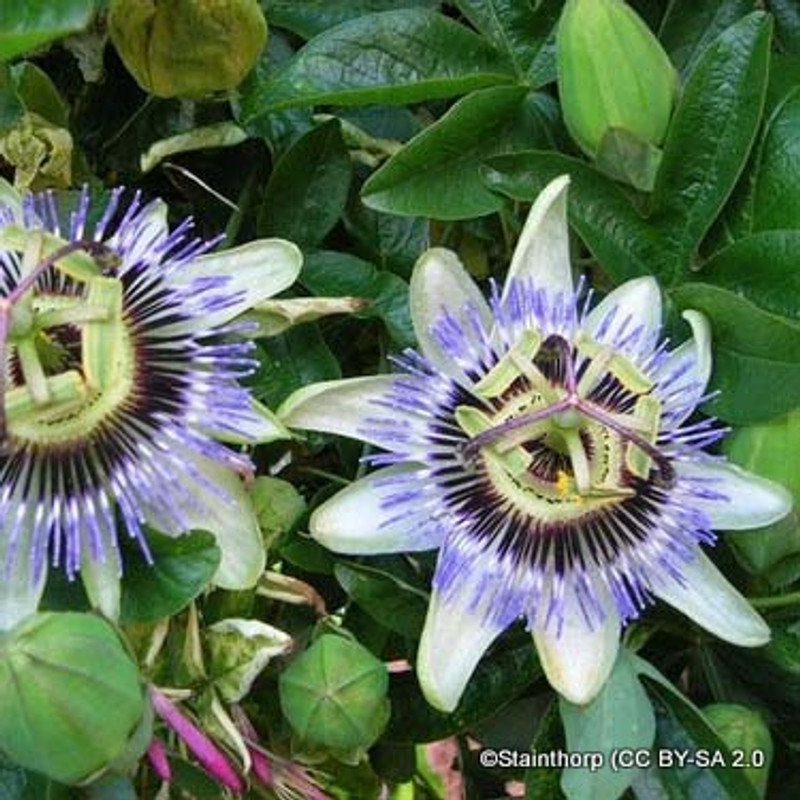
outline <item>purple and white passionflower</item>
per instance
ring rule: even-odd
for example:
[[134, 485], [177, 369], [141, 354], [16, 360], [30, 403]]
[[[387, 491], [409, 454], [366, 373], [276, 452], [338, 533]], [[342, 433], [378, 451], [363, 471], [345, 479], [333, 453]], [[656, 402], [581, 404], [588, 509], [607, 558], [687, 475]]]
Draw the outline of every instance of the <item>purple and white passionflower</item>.
[[548, 680], [565, 698], [577, 703], [588, 703], [602, 687], [615, 661], [622, 624], [636, 617], [653, 597], [661, 598], [716, 635], [745, 647], [766, 643], [770, 629], [706, 557], [699, 546], [714, 542], [713, 530], [764, 526], [783, 516], [792, 504], [785, 489], [702, 451], [725, 433], [712, 419], [689, 420], [704, 396], [711, 369], [709, 324], [699, 312], [684, 312], [694, 337], [672, 350], [660, 341], [661, 301], [657, 282], [648, 276], [624, 283], [593, 308], [578, 300], [569, 263], [566, 211], [567, 177], [560, 177], [543, 191], [533, 206], [512, 259], [505, 285], [487, 301], [452, 252], [435, 247], [420, 258], [411, 279], [411, 309], [420, 352], [408, 351], [397, 361], [404, 374], [348, 379], [300, 389], [278, 413], [287, 426], [352, 436], [387, 451], [371, 458], [381, 468], [348, 486], [317, 509], [310, 520], [311, 535], [332, 550], [353, 555], [439, 549], [430, 604], [417, 658], [418, 675], [428, 701], [442, 710], [453, 710], [482, 654], [502, 631], [520, 617], [526, 618]]
[[145, 522], [171, 536], [199, 527], [215, 534], [223, 556], [213, 581], [226, 589], [253, 586], [266, 565], [261, 534], [241, 477], [253, 471], [248, 456], [220, 442], [253, 443], [280, 437], [284, 429], [237, 381], [254, 368], [247, 328], [237, 317], [294, 282], [301, 265], [300, 251], [288, 241], [263, 240], [225, 251], [210, 252], [219, 241], [206, 242], [192, 236], [190, 219], [169, 233], [163, 202], [143, 203], [137, 195], [127, 206], [116, 189], [104, 209], [93, 212], [88, 191], [81, 193], [76, 210], [65, 220], [50, 194], [20, 197], [5, 182], [0, 187], [0, 357], [2, 442], [0, 465], [0, 629], [9, 627], [36, 608], [50, 564], [63, 567], [71, 578], [79, 572], [92, 602], [112, 617], [118, 612], [121, 562], [117, 532], [123, 526], [147, 554]]

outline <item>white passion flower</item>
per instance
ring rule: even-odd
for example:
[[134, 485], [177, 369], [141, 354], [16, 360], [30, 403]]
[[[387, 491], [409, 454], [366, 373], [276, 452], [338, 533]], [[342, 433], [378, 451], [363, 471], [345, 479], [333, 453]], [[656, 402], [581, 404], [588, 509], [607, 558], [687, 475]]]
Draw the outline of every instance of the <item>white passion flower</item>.
[[310, 522], [311, 535], [335, 552], [365, 554], [439, 549], [431, 599], [417, 657], [418, 676], [427, 699], [441, 710], [453, 710], [480, 657], [501, 632], [518, 618], [525, 617], [549, 682], [570, 702], [588, 703], [605, 683], [618, 651], [621, 625], [637, 616], [653, 597], [661, 598], [716, 635], [742, 646], [757, 646], [769, 640], [768, 626], [704, 555], [699, 545], [714, 542], [712, 530], [763, 527], [786, 514], [791, 502], [785, 489], [702, 452], [724, 434], [712, 420], [687, 421], [704, 396], [711, 369], [709, 325], [699, 312], [685, 312], [694, 337], [671, 351], [660, 341], [661, 301], [657, 282], [649, 277], [630, 280], [589, 310], [579, 303], [569, 264], [566, 212], [567, 176], [551, 182], [534, 203], [511, 262], [505, 286], [486, 301], [453, 252], [435, 247], [420, 258], [411, 279], [411, 310], [421, 353], [407, 351], [397, 362], [404, 373], [322, 383], [297, 391], [277, 414], [289, 426], [355, 437], [387, 451], [371, 458], [382, 467], [344, 489], [315, 510]]
[[92, 603], [110, 616], [118, 614], [121, 565], [118, 536], [123, 527], [149, 557], [144, 523], [172, 536], [198, 527], [214, 533], [223, 554], [214, 583], [232, 589], [254, 585], [266, 564], [262, 539], [242, 478], [252, 473], [249, 457], [217, 440], [243, 444], [279, 438], [285, 430], [237, 381], [254, 369], [247, 326], [235, 318], [294, 282], [302, 262], [297, 247], [282, 240], [261, 240], [227, 251], [210, 252], [215, 244], [193, 237], [191, 219], [169, 232], [163, 202], [142, 203], [138, 195], [126, 206], [118, 188], [103, 209], [92, 209], [88, 190], [81, 193], [76, 210], [64, 220], [51, 194], [19, 196], [4, 182], [0, 187], [0, 424], [0, 629], [9, 627], [36, 608], [50, 565], [61, 566], [71, 578], [80, 573]]

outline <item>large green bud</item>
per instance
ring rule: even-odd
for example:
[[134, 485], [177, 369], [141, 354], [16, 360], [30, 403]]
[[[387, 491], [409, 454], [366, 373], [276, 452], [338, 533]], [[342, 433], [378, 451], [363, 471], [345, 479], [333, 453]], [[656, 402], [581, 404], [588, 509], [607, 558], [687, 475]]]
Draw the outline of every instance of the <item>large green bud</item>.
[[588, 155], [596, 157], [610, 131], [621, 131], [647, 145], [658, 146], [665, 137], [677, 89], [677, 74], [667, 55], [649, 28], [623, 0], [567, 0], [558, 28], [557, 41], [558, 85], [564, 119], [571, 136]]
[[236, 87], [253, 66], [267, 39], [267, 23], [257, 0], [170, 0], [166, 2], [155, 0], [113, 0], [109, 15], [110, 36], [126, 67], [146, 91], [161, 97], [197, 97]]
[[140, 746], [137, 757], [146, 746], [149, 735], [141, 742], [141, 724], [147, 707], [136, 664], [109, 623], [91, 613], [38, 613], [10, 631], [0, 635], [0, 751], [17, 764], [63, 783], [72, 784], [86, 780], [129, 755], [132, 741]]
[[283, 672], [279, 680], [280, 703], [284, 714], [303, 742], [344, 751], [350, 751], [368, 747], [378, 738], [389, 718], [388, 673], [385, 665], [360, 644], [337, 634], [325, 634], [318, 639]]

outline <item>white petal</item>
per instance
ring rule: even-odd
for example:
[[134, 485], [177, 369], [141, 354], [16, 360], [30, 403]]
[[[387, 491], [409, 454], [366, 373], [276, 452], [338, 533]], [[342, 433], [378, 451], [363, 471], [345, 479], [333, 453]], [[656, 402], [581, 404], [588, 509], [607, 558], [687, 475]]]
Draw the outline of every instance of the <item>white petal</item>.
[[373, 423], [376, 419], [392, 417], [399, 413], [377, 405], [375, 401], [386, 400], [393, 388], [396, 377], [385, 375], [323, 382], [300, 389], [291, 395], [277, 411], [278, 420], [290, 427], [341, 435], [362, 440], [383, 447], [387, 446]]
[[474, 592], [473, 584], [465, 579], [445, 600], [438, 590], [433, 590], [417, 655], [416, 667], [421, 688], [428, 702], [441, 711], [450, 712], [455, 709], [466, 685], [483, 654], [504, 629], [495, 622], [487, 622], [485, 615], [487, 603], [471, 609]]
[[210, 483], [217, 487], [224, 496], [216, 497], [209, 488], [201, 485], [190, 477], [190, 470], [175, 476], [182, 491], [176, 491], [174, 500], [186, 523], [184, 531], [172, 530], [172, 525], [157, 508], [149, 507], [144, 510], [149, 523], [167, 535], [177, 535], [193, 529], [207, 530], [214, 535], [222, 555], [221, 562], [213, 579], [214, 584], [224, 589], [239, 590], [253, 587], [265, 569], [266, 557], [262, 536], [252, 504], [241, 479], [230, 469], [185, 450], [184, 459]]
[[682, 571], [685, 581], [685, 586], [665, 576], [660, 584], [653, 586], [654, 594], [693, 620], [699, 625], [719, 637], [736, 645], [754, 647], [766, 644], [770, 637], [769, 627], [753, 609], [748, 602], [726, 579], [707, 557], [698, 549], [692, 562], [683, 566]]
[[655, 374], [655, 380], [662, 388], [662, 394], [666, 395], [664, 402], [663, 412], [670, 428], [680, 425], [692, 412], [705, 392], [712, 371], [711, 332], [707, 318], [699, 312], [692, 310], [685, 310], [682, 315], [692, 328], [692, 337], [671, 352]]
[[388, 500], [392, 494], [407, 490], [409, 486], [390, 480], [425, 469], [420, 465], [404, 465], [384, 468], [354, 482], [317, 508], [310, 519], [310, 532], [321, 544], [336, 552], [354, 555], [361, 555], [434, 549], [440, 546], [444, 533], [442, 528], [424, 507], [412, 512], [408, 503], [399, 508]]
[[[95, 560], [87, 553], [82, 560], [80, 574], [81, 580], [92, 607], [98, 610], [107, 618], [115, 621], [119, 620], [121, 597], [121, 572], [117, 554], [107, 552], [104, 560]], [[82, 550], [85, 554], [88, 546], [84, 544]]]
[[[5, 517], [0, 517], [0, 631], [11, 628], [36, 611], [46, 584], [47, 568], [46, 558], [39, 581], [33, 582], [33, 560], [31, 556], [33, 531], [32, 514], [28, 511], [19, 531], [13, 561], [7, 576], [5, 573], [8, 556], [8, 541], [19, 517], [7, 507]], [[11, 499], [10, 508], [21, 509], [22, 498], [18, 494]]]
[[291, 433], [278, 418], [276, 414], [262, 404], [253, 399], [251, 403], [251, 413], [246, 418], [237, 416], [232, 425], [236, 428], [235, 432], [229, 430], [203, 426], [203, 431], [216, 440], [241, 445], [266, 443], [284, 439], [292, 438]]
[[190, 286], [197, 279], [226, 276], [230, 279], [225, 288], [233, 294], [241, 294], [240, 300], [225, 308], [202, 316], [203, 327], [222, 325], [294, 283], [302, 267], [302, 254], [294, 243], [279, 239], [262, 239], [228, 250], [215, 252], [199, 257], [169, 277], [172, 283], [179, 286]]
[[440, 371], [462, 382], [466, 381], [463, 371], [454, 363], [452, 354], [447, 352], [433, 336], [433, 327], [449, 313], [469, 333], [473, 326], [465, 312], [468, 307], [474, 308], [483, 327], [487, 332], [491, 329], [492, 315], [485, 298], [464, 267], [456, 254], [444, 248], [432, 248], [425, 252], [416, 263], [410, 281], [410, 308], [416, 336], [421, 351]]
[[47, 571], [46, 566], [39, 581], [34, 584], [28, 564], [16, 563], [8, 579], [4, 577], [0, 582], [0, 631], [8, 630], [36, 611], [45, 587]]
[[690, 490], [707, 491], [713, 494], [707, 497], [693, 497], [691, 503], [709, 517], [712, 528], [723, 530], [743, 530], [766, 526], [781, 519], [791, 510], [793, 502], [790, 492], [781, 485], [726, 462], [707, 461], [698, 463], [676, 462], [675, 467], [680, 479], [686, 480]]
[[605, 603], [606, 617], [602, 623], [596, 623], [593, 629], [589, 628], [577, 604], [569, 603], [560, 636], [553, 625], [546, 629], [534, 627], [533, 636], [541, 664], [549, 683], [564, 697], [572, 703], [583, 705], [589, 703], [601, 690], [613, 667], [618, 652], [621, 625], [618, 613], [611, 603]]
[[612, 345], [631, 355], [648, 355], [655, 346], [662, 319], [662, 307], [660, 291], [656, 280], [651, 277], [643, 277], [627, 281], [607, 295], [588, 315], [584, 323], [584, 330], [599, 343]]
[[531, 280], [536, 288], [546, 288], [552, 299], [560, 293], [564, 298], [572, 298], [573, 285], [569, 254], [569, 232], [567, 220], [567, 192], [570, 180], [566, 174], [551, 181], [538, 196], [531, 208], [514, 252], [502, 296], [505, 300], [512, 279]]

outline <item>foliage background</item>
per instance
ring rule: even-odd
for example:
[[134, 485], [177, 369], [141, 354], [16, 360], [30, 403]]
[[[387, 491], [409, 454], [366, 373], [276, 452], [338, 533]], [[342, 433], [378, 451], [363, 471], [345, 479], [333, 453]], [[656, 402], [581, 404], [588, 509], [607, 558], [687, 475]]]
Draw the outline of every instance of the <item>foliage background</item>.
[[[800, 6], [791, 0], [635, 1], [631, 3], [661, 39], [682, 79], [653, 192], [638, 192], [583, 158], [563, 127], [555, 82], [554, 29], [563, 4], [560, 0], [457, 0], [451, 4], [424, 0], [261, 0], [271, 30], [267, 46], [241, 86], [213, 97], [161, 99], [139, 88], [106, 38], [105, 2], [32, 0], [0, 7], [0, 172], [12, 182], [28, 175], [34, 188], [53, 187], [66, 197], [85, 181], [101, 193], [118, 183], [168, 201], [173, 222], [192, 214], [205, 237], [225, 231], [227, 247], [261, 236], [281, 236], [300, 243], [306, 260], [295, 295], [360, 297], [370, 302], [356, 313], [297, 325], [259, 342], [260, 368], [251, 383], [256, 396], [274, 409], [297, 387], [316, 381], [389, 370], [388, 355], [415, 343], [408, 312], [408, 277], [417, 256], [431, 243], [457, 249], [475, 278], [502, 278], [528, 203], [552, 177], [571, 173], [570, 208], [576, 262], [601, 292], [637, 275], [654, 274], [662, 282], [672, 338], [685, 338], [679, 310], [698, 307], [713, 323], [716, 399], [705, 407], [733, 428], [724, 448], [735, 461], [800, 492], [798, 395], [800, 391]], [[271, 748], [316, 762], [329, 777], [327, 790], [339, 797], [376, 797], [383, 787], [396, 798], [445, 796], [424, 744], [454, 737], [466, 796], [485, 799], [525, 790], [529, 798], [577, 797], [697, 798], [796, 797], [800, 791], [800, 531], [796, 515], [769, 529], [723, 536], [713, 558], [767, 617], [775, 633], [771, 645], [754, 651], [727, 647], [660, 605], [626, 631], [627, 648], [661, 673], [625, 655], [608, 689], [580, 721], [553, 699], [522, 626], [508, 631], [484, 659], [455, 715], [440, 715], [425, 703], [410, 672], [389, 676], [390, 718], [379, 739], [346, 752], [302, 743], [280, 711], [278, 681], [291, 659], [275, 659], [245, 702]], [[339, 613], [341, 626], [383, 662], [413, 661], [434, 562], [430, 556], [335, 557], [303, 534], [310, 510], [363, 471], [360, 445], [315, 434], [300, 441], [263, 446], [254, 454], [263, 477], [254, 495], [270, 546], [270, 568], [297, 579], [313, 605], [291, 605], [258, 594], [201, 593], [214, 567], [213, 545], [198, 535], [175, 546], [165, 540], [162, 566], [153, 574], [129, 554], [122, 624], [130, 641], [143, 644], [157, 620], [172, 616], [170, 654], [147, 679], [190, 686], [200, 698], [207, 685], [181, 665], [191, 606], [205, 626], [232, 614], [266, 619], [295, 637], [295, 656], [333, 624], [320, 610]], [[655, 709], [656, 747], [720, 749], [723, 740], [698, 709], [719, 701], [753, 708], [769, 726], [775, 751], [767, 788], [732, 767], [655, 769], [626, 773], [482, 768], [473, 746], [599, 749], [630, 741], [630, 724], [644, 705]], [[147, 768], [79, 791], [58, 786], [9, 765], [0, 772], [0, 797], [153, 797], [157, 788]], [[197, 797], [217, 797], [221, 791], [176, 752], [176, 785]], [[32, 136], [46, 148], [10, 149], [9, 137], [32, 111], [43, 122]], [[48, 590], [48, 608], [86, 608], [77, 588], [54, 580]], [[751, 743], [764, 733], [742, 716], [738, 733]], [[68, 131], [72, 147], [43, 132]], [[645, 691], [630, 693], [639, 671]]]

